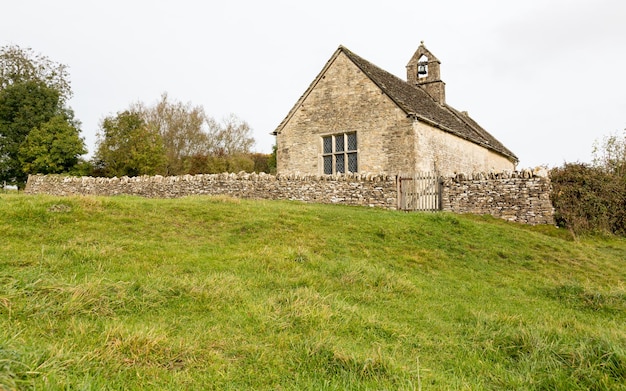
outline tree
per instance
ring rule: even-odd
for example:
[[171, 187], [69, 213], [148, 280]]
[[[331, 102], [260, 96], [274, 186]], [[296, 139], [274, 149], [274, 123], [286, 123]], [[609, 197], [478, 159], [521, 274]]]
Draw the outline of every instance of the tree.
[[18, 156], [19, 150], [29, 133], [35, 128], [40, 126], [48, 121], [58, 113], [58, 106], [59, 96], [57, 91], [47, 86], [43, 82], [32, 80], [16, 84], [12, 84], [0, 91], [0, 181], [5, 181], [16, 184], [22, 188], [26, 181], [28, 172], [24, 171]]
[[64, 117], [57, 115], [42, 125], [33, 129], [28, 135], [20, 147], [18, 153], [19, 160], [25, 173], [33, 172], [45, 174], [55, 174], [71, 171], [79, 162], [79, 157], [87, 152], [84, 144], [84, 140], [80, 138], [78, 129], [71, 125]]
[[154, 129], [150, 129], [140, 113], [127, 110], [106, 118], [101, 122], [101, 130], [98, 135], [97, 148], [94, 158], [95, 166], [106, 176], [131, 176], [165, 174], [166, 157], [161, 136]]
[[[172, 175], [211, 173], [229, 171], [255, 171], [255, 161], [249, 152], [254, 142], [249, 125], [232, 114], [220, 123], [207, 116], [202, 107], [169, 99], [167, 93], [163, 93], [160, 99], [155, 105], [149, 106], [141, 102], [131, 104], [129, 109], [103, 121], [97, 150], [93, 164], [96, 175], [112, 176], [149, 174], [151, 172]], [[144, 141], [130, 135], [143, 131]], [[137, 160], [139, 154], [145, 157], [141, 162]], [[148, 164], [156, 164], [148, 171]], [[153, 156], [152, 160], [147, 159], [147, 155]], [[129, 146], [137, 144], [131, 151]], [[148, 155], [144, 151], [152, 151]]]
[[130, 108], [140, 114], [149, 128], [159, 133], [162, 139], [167, 159], [167, 175], [179, 175], [198, 169], [197, 162], [192, 162], [192, 158], [207, 154], [220, 159], [225, 158], [231, 162], [226, 164], [227, 169], [241, 169], [249, 167], [250, 158], [243, 158], [241, 154], [248, 154], [254, 143], [249, 125], [233, 114], [227, 117], [220, 123], [207, 116], [202, 106], [194, 106], [189, 103], [169, 100], [167, 93], [163, 93], [160, 100], [156, 105], [148, 107], [141, 103], [136, 104]]
[[270, 173], [272, 169], [271, 165], [272, 155], [270, 154], [256, 153], [252, 153], [248, 155], [254, 161], [254, 166], [253, 171], [259, 173], [263, 172], [266, 173]]
[[58, 92], [61, 105], [65, 104], [71, 97], [72, 93], [68, 75], [67, 66], [59, 63], [54, 62], [45, 56], [35, 53], [29, 48], [22, 48], [16, 45], [8, 45], [0, 48], [0, 91], [12, 85], [18, 84], [29, 81], [39, 81]]
[[269, 159], [268, 164], [269, 171], [268, 172], [272, 173], [276, 173], [277, 169], [277, 146], [275, 143], [272, 148], [272, 152]]
[[593, 146], [593, 162], [596, 167], [599, 167], [616, 176], [625, 180], [626, 180], [626, 128], [621, 134], [615, 133], [604, 137], [600, 143], [597, 139]]
[[[71, 90], [66, 66], [52, 61], [45, 56], [33, 53], [31, 49], [23, 49], [17, 46], [5, 46], [0, 48], [0, 180], [16, 184], [22, 189], [29, 173], [33, 173], [38, 164], [29, 164], [28, 169], [22, 166], [23, 160], [20, 159], [20, 151], [30, 132], [36, 129], [41, 133], [43, 129], [58, 129], [58, 126], [42, 126], [57, 116], [56, 125], [62, 118], [69, 127], [79, 130], [80, 123], [74, 119], [74, 115], [71, 109], [65, 105], [71, 95]], [[35, 157], [29, 155], [27, 159], [30, 163], [36, 161]], [[85, 149], [81, 140], [75, 147]], [[24, 150], [32, 151], [37, 149], [28, 148]]]
[[249, 126], [246, 122], [241, 120], [233, 114], [232, 114], [220, 123], [210, 117], [206, 117], [206, 124], [208, 129], [206, 148], [204, 152], [195, 154], [186, 159], [186, 170], [190, 173], [209, 173], [232, 172], [246, 171], [247, 172], [258, 171], [257, 162], [260, 163], [261, 158], [249, 152], [255, 140], [251, 137], [251, 130]]
[[207, 118], [209, 142], [209, 153], [214, 154], [234, 155], [239, 154], [248, 154], [254, 143], [254, 139], [251, 135], [252, 131], [250, 127], [246, 122], [241, 120], [235, 115], [231, 114], [220, 123], [211, 118]]
[[160, 100], [155, 106], [147, 107], [140, 103], [135, 105], [134, 110], [140, 113], [150, 130], [158, 133], [161, 137], [167, 161], [166, 170], [167, 175], [180, 175], [186, 173], [188, 169], [185, 162], [191, 157], [206, 152], [208, 144], [208, 136], [206, 130], [206, 115], [202, 106], [193, 106], [189, 103], [185, 104], [181, 102], [168, 100], [167, 93], [163, 93]]

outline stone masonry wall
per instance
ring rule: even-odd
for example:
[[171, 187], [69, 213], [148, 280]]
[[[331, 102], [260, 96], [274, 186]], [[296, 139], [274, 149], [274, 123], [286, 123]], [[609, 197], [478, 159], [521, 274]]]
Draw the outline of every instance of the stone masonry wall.
[[[225, 195], [240, 198], [280, 200], [296, 200], [306, 202], [376, 207], [396, 210], [398, 203], [398, 190], [397, 177], [393, 175], [352, 174], [337, 176], [310, 176], [253, 174], [241, 173], [237, 174], [219, 174], [189, 175], [173, 177], [152, 176], [112, 178], [70, 177], [54, 175], [45, 176], [39, 175], [29, 176], [25, 191], [26, 194], [75, 195], [97, 195], [101, 196], [134, 195], [152, 198], [172, 198], [195, 195]], [[457, 213], [488, 214], [511, 221], [529, 224], [554, 224], [553, 209], [550, 200], [551, 181], [546, 174], [538, 174], [528, 170], [520, 172], [491, 174], [460, 175], [442, 179], [442, 210]]]
[[323, 175], [322, 144], [322, 136], [356, 132], [357, 136], [358, 172], [399, 172], [404, 168], [416, 166], [413, 142], [413, 121], [374, 83], [342, 52], [334, 59], [309, 93], [295, 109], [282, 130], [277, 135], [277, 170], [279, 174], [298, 173], [304, 175]]
[[535, 172], [528, 170], [520, 172], [511, 172], [467, 175], [461, 174], [443, 180], [442, 191], [442, 209], [456, 213], [485, 214], [511, 221], [534, 225], [539, 224], [554, 224], [554, 210], [550, 199], [551, 185], [547, 172]]
[[470, 141], [433, 127], [418, 120], [414, 122], [416, 155], [421, 157], [416, 164], [416, 171], [435, 171], [444, 176], [451, 176], [459, 172], [501, 172], [514, 170], [515, 165], [505, 157]]
[[395, 176], [378, 175], [312, 176], [253, 174], [244, 173], [236, 174], [224, 174], [189, 175], [168, 177], [158, 176], [124, 177], [118, 178], [69, 177], [53, 175], [46, 176], [40, 175], [29, 176], [25, 191], [28, 194], [75, 195], [100, 195], [104, 196], [123, 195], [134, 195], [151, 198], [174, 198], [195, 195], [225, 195], [240, 198], [283, 200], [294, 200], [318, 203], [368, 206], [392, 209], [396, 208], [396, 181]]

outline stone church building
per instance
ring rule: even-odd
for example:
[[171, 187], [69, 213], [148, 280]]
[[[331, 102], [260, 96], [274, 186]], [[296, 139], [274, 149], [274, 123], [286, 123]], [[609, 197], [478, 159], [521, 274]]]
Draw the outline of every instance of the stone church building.
[[440, 62], [422, 43], [407, 65], [407, 81], [403, 80], [383, 70], [341, 46], [336, 51], [275, 131], [277, 151], [277, 174], [325, 175], [351, 172], [360, 173], [410, 174], [417, 172], [434, 171], [444, 176], [460, 172], [513, 171], [518, 161], [517, 157], [464, 112], [458, 111], [445, 102], [445, 84], [440, 77]]

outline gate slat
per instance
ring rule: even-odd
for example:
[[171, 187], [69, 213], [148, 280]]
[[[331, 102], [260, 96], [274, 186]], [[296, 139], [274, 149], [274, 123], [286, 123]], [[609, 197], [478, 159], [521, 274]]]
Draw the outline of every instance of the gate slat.
[[400, 175], [398, 178], [398, 195], [399, 199], [398, 206], [400, 210], [411, 211], [436, 211], [440, 210], [440, 206], [441, 188], [439, 184], [439, 176], [433, 172], [421, 172], [410, 175]]

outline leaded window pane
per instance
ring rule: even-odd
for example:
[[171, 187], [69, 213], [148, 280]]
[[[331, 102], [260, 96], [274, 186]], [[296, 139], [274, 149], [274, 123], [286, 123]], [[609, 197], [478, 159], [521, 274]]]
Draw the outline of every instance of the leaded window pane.
[[323, 167], [323, 172], [325, 175], [340, 174], [344, 174], [348, 172], [354, 173], [358, 173], [357, 144], [357, 135], [354, 131], [353, 133], [345, 133], [322, 137], [322, 153], [321, 155]]
[[344, 173], [345, 171], [344, 155], [342, 154], [338, 154], [340, 155], [336, 155], [336, 172], [339, 173]]
[[350, 151], [356, 151], [357, 149], [357, 142], [356, 133], [352, 133], [347, 135], [348, 146], [347, 150]]
[[328, 155], [330, 156], [325, 156], [323, 157], [324, 169], [324, 174], [329, 175], [330, 175], [333, 173], [332, 168], [332, 155]]
[[344, 150], [344, 136], [343, 134], [341, 135], [337, 135], [335, 138], [335, 152], [343, 152]]
[[354, 173], [358, 172], [357, 153], [349, 153], [348, 156], [348, 171]]
[[323, 153], [326, 154], [332, 153], [332, 137], [328, 136], [330, 137], [324, 137], [323, 140]]

